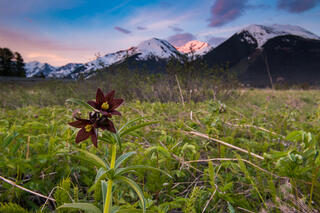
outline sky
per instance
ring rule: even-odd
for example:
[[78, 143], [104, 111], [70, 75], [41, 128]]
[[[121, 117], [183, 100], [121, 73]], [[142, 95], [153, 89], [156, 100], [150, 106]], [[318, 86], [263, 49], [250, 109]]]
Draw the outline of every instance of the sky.
[[166, 40], [176, 46], [181, 46], [191, 40], [198, 40], [207, 42], [213, 45], [230, 36], [245, 26], [252, 24], [268, 25], [273, 24], [288, 24], [300, 26], [320, 36], [320, 0], [173, 0], [64, 0], [0, 0], [0, 47], [7, 47], [14, 51], [20, 52], [26, 62], [35, 61], [46, 62], [55, 66], [59, 66], [72, 62], [84, 63], [94, 59], [98, 56], [135, 46], [142, 41], [155, 37]]

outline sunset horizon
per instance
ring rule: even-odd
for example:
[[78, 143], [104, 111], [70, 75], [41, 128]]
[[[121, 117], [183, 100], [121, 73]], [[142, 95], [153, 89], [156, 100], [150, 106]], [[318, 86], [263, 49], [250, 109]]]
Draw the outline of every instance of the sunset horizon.
[[10, 5], [0, 1], [0, 45], [21, 53], [26, 62], [37, 61], [55, 66], [60, 66], [69, 63], [85, 63], [95, 59], [97, 55], [103, 55], [136, 46], [141, 42], [154, 37], [166, 40], [175, 46], [181, 46], [191, 40], [207, 42], [226, 39], [239, 30], [251, 24], [269, 25], [274, 24], [286, 24], [299, 26], [319, 36], [320, 30], [317, 20], [320, 16], [320, 10], [319, 1], [315, 0], [299, 1], [278, 0], [268, 1], [230, 0], [226, 1], [218, 0], [214, 1], [204, 0], [195, 2], [190, 0], [173, 2], [165, 1], [117, 1], [111, 2], [99, 1], [91, 2], [70, 0], [53, 2], [32, 0], [27, 2], [20, 0], [16, 0]]

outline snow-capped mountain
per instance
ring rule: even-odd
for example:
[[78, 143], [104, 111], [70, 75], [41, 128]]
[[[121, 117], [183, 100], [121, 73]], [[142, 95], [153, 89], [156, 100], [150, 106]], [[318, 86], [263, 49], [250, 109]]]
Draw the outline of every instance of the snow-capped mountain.
[[152, 38], [152, 39], [141, 42], [137, 47], [137, 48], [136, 52], [139, 54], [138, 57], [141, 60], [146, 60], [150, 58], [151, 57], [155, 57], [161, 59], [168, 59], [172, 57], [174, 58], [178, 58], [180, 56], [180, 52], [173, 46], [168, 42], [167, 41], [155, 38]]
[[298, 26], [288, 25], [283, 25], [276, 24], [268, 26], [260, 25], [250, 25], [241, 30], [237, 32], [238, 36], [240, 34], [244, 34], [244, 39], [248, 42], [253, 44], [256, 43], [258, 48], [260, 48], [269, 40], [275, 37], [287, 35], [292, 35], [297, 36], [308, 39], [320, 39], [320, 37], [310, 32], [303, 28]]
[[187, 42], [185, 45], [178, 47], [175, 48], [182, 53], [186, 54], [203, 55], [210, 51], [212, 48], [208, 43], [200, 41], [194, 40]]
[[[45, 63], [35, 62], [26, 63], [27, 77], [68, 78], [77, 79], [81, 76], [86, 79], [96, 74], [97, 70], [108, 67], [111, 69], [117, 69], [122, 67], [137, 71], [144, 70], [148, 72], [161, 72], [165, 71], [168, 59], [173, 58], [179, 61], [183, 54], [189, 55], [201, 55], [201, 59], [210, 68], [226, 65], [229, 69], [241, 73], [238, 78], [245, 82], [256, 82], [258, 78], [262, 85], [269, 81], [269, 77], [265, 75], [266, 71], [265, 58], [267, 58], [269, 64], [271, 75], [288, 79], [288, 82], [306, 78], [308, 80], [320, 79], [320, 42], [320, 37], [298, 26], [286, 25], [272, 25], [268, 26], [260, 25], [251, 25], [242, 29], [214, 48], [205, 42], [195, 41], [190, 41], [183, 46], [176, 48], [166, 41], [161, 39], [153, 38], [142, 42], [137, 46], [124, 50], [98, 57], [94, 60], [83, 64], [70, 63], [60, 67], [55, 67]], [[304, 74], [300, 71], [303, 70]]]
[[[162, 60], [166, 60], [170, 58], [179, 58], [181, 54], [176, 48], [169, 43], [167, 41], [155, 38], [154, 38], [141, 42], [138, 46], [123, 50], [113, 53], [107, 54], [84, 64], [72, 63], [59, 67], [55, 67], [51, 66], [47, 64], [43, 64], [39, 62], [33, 62], [27, 63], [25, 67], [27, 71], [27, 77], [37, 77], [42, 76], [50, 78], [71, 78], [76, 79], [81, 75], [86, 78], [94, 74], [96, 70], [104, 68], [114, 64], [122, 62], [130, 57], [135, 56], [135, 60], [141, 61], [145, 61], [151, 59]], [[48, 65], [49, 68], [45, 66], [43, 65]]]
[[320, 80], [320, 37], [298, 26], [286, 25], [272, 25], [268, 26], [258, 25], [251, 25], [242, 29], [234, 34], [228, 39], [218, 46], [213, 49], [203, 56], [204, 62], [210, 67], [215, 67], [223, 65], [227, 65], [230, 71], [237, 73], [238, 80], [244, 83], [257, 86], [270, 86], [270, 80], [268, 73], [269, 71], [275, 83], [279, 79], [283, 79], [287, 84], [294, 83], [305, 82], [313, 84]]
[[52, 66], [46, 63], [42, 63], [37, 61], [31, 61], [33, 62], [26, 63], [25, 67], [26, 71], [26, 76], [27, 78], [32, 77], [37, 77], [48, 76], [49, 74], [57, 69], [57, 67]]
[[80, 63], [69, 63], [65, 65], [60, 67], [55, 68], [54, 70], [47, 75], [47, 77], [52, 78], [63, 78], [69, 75], [73, 71], [77, 69], [82, 66], [84, 65]]

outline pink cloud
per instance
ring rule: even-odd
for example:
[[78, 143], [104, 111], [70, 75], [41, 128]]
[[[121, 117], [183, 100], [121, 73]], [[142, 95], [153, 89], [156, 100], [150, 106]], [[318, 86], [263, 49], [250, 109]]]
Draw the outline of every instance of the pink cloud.
[[57, 41], [38, 34], [23, 33], [9, 29], [0, 28], [0, 43], [1, 47], [7, 47], [14, 51], [20, 52], [25, 60], [25, 61], [38, 60], [42, 62], [47, 62], [53, 65], [62, 65], [68, 62], [86, 62], [86, 58], [93, 54], [91, 49], [87, 47], [83, 46], [75, 46]]

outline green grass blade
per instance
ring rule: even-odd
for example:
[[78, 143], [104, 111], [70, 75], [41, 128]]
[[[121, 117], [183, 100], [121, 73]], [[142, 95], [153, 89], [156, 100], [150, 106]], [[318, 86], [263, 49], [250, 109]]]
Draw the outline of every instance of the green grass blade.
[[120, 133], [128, 126], [137, 121], [144, 119], [144, 117], [139, 117], [141, 118], [137, 118], [129, 121], [120, 128], [118, 132]]
[[126, 153], [122, 155], [119, 157], [118, 158], [115, 163], [115, 168], [117, 168], [128, 158], [137, 153], [135, 152], [130, 152]]
[[95, 111], [97, 110], [92, 107], [92, 106], [85, 102], [79, 99], [74, 98], [70, 98], [65, 101], [68, 102], [69, 102], [77, 104], [82, 106], [86, 108], [87, 109]]
[[135, 125], [131, 127], [120, 132], [119, 131], [119, 136], [121, 137], [126, 135], [129, 134], [129, 133], [141, 128], [152, 124], [158, 123], [158, 121], [154, 121], [150, 122], [146, 122], [138, 125]]
[[132, 180], [126, 177], [120, 176], [122, 177], [118, 177], [118, 180], [120, 180], [126, 183], [132, 187], [132, 188], [137, 194], [141, 202], [143, 210], [143, 213], [147, 212], [146, 211], [146, 201], [144, 197], [143, 193], [139, 186]]

